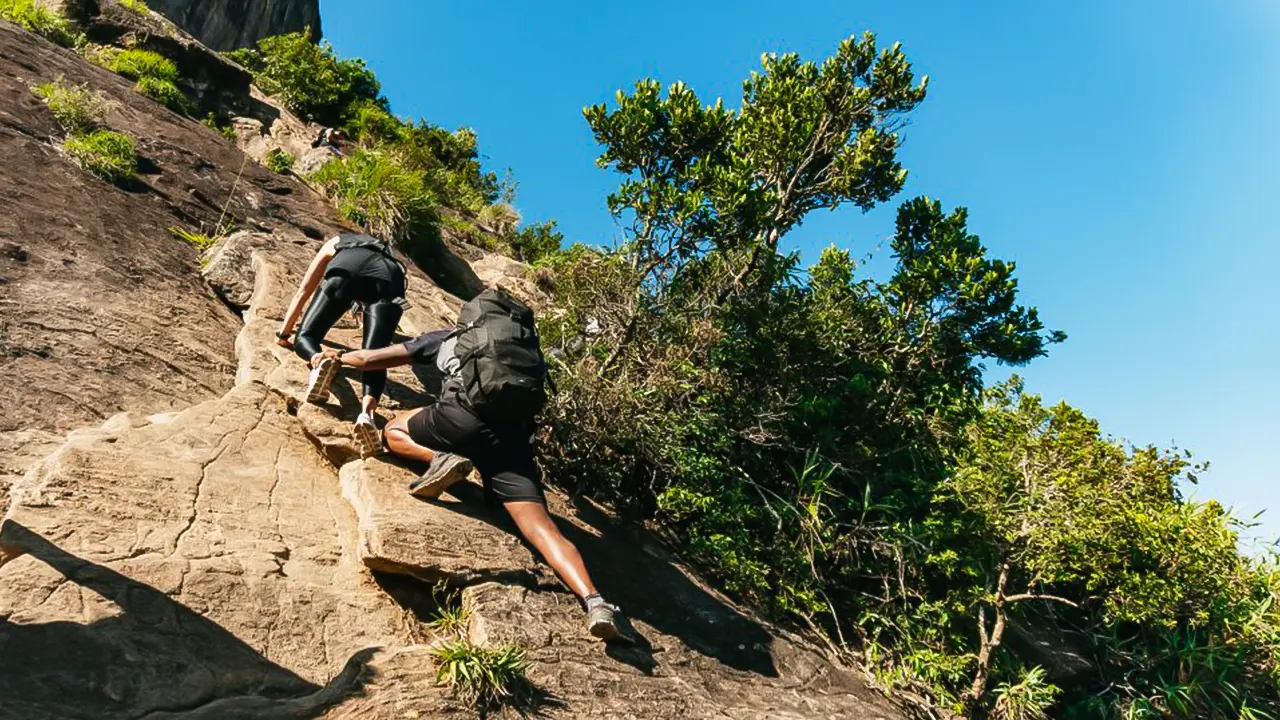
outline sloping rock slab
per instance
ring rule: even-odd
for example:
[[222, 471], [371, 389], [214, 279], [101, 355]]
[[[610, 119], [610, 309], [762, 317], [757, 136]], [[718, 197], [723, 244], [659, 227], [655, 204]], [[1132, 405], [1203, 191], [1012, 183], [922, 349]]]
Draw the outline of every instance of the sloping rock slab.
[[410, 575], [428, 582], [442, 581], [452, 585], [464, 585], [491, 580], [533, 582], [538, 572], [531, 554], [514, 536], [490, 523], [487, 509], [468, 503], [446, 499], [426, 501], [408, 495], [407, 486], [414, 473], [381, 458], [349, 462], [340, 471], [342, 493], [354, 509], [359, 521], [358, 556], [372, 570]]
[[730, 669], [692, 651], [643, 622], [637, 623], [640, 645], [612, 644], [607, 648], [585, 634], [581, 610], [571, 596], [490, 583], [466, 588], [461, 596], [468, 613], [468, 637], [473, 644], [490, 647], [511, 643], [523, 646], [533, 663], [529, 675], [536, 687], [547, 696], [552, 715], [567, 717], [616, 718], [733, 718], [737, 720], [799, 720], [813, 718], [856, 718], [860, 720], [899, 720], [902, 712], [847, 673], [828, 666], [826, 673], [772, 677]]
[[0, 718], [135, 718], [151, 712], [184, 710], [234, 700], [233, 707], [257, 707], [220, 717], [309, 717], [346, 694], [367, 660], [367, 647], [406, 645], [412, 636], [405, 615], [373, 585], [355, 555], [356, 520], [339, 494], [335, 474], [307, 440], [283, 401], [261, 385], [247, 385], [175, 415], [147, 418], [121, 415], [99, 429], [72, 432], [63, 447], [23, 477], [0, 531]]

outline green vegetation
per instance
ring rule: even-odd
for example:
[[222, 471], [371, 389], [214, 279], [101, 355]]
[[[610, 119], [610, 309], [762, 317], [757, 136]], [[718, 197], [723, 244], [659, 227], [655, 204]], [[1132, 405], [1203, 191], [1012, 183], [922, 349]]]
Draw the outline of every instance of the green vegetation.
[[193, 109], [191, 103], [181, 89], [176, 84], [180, 79], [178, 68], [172, 61], [156, 52], [140, 49], [127, 49], [119, 52], [98, 53], [92, 57], [109, 69], [123, 76], [137, 81], [135, 88], [138, 92], [181, 114], [190, 114]]
[[442, 643], [431, 650], [438, 660], [437, 682], [454, 690], [468, 700], [484, 708], [507, 704], [521, 707], [531, 699], [533, 687], [526, 674], [530, 664], [523, 649], [513, 645], [506, 645], [492, 649], [476, 647], [465, 640], [460, 639]]
[[82, 46], [85, 41], [84, 33], [79, 32], [71, 22], [61, 15], [38, 4], [33, 0], [0, 0], [0, 18], [14, 23], [63, 47], [74, 48]]
[[137, 81], [135, 88], [138, 92], [154, 100], [177, 113], [186, 115], [192, 113], [193, 107], [185, 94], [172, 82], [150, 77], [143, 77]]
[[311, 176], [311, 180], [336, 203], [343, 216], [374, 234], [405, 246], [423, 225], [434, 221], [434, 198], [424, 186], [422, 174], [409, 171], [395, 154], [385, 151], [360, 149], [345, 156], [332, 160]]
[[[1035, 360], [1066, 336], [1046, 329], [1035, 309], [1020, 305], [1015, 264], [993, 257], [968, 227], [968, 212], [922, 196], [900, 203], [889, 247], [895, 263], [883, 279], [864, 274], [848, 250], [829, 248], [806, 269], [781, 241], [810, 211], [846, 206], [870, 209], [898, 196], [907, 177], [898, 155], [900, 132], [927, 93], [900, 47], [880, 48], [869, 34], [842, 42], [833, 57], [817, 62], [770, 54], [745, 83], [741, 106], [705, 105], [688, 86], [642, 81], [611, 105], [586, 108], [585, 116], [603, 150], [599, 162], [622, 175], [608, 206], [627, 227], [626, 240], [613, 250], [579, 246], [541, 253], [556, 310], [540, 314], [543, 343], [559, 349], [557, 386], [539, 447], [550, 474], [638, 520], [658, 520], [669, 539], [730, 593], [824, 635], [835, 649], [865, 658], [882, 683], [909, 690], [924, 703], [972, 718], [1280, 718], [1280, 574], [1270, 561], [1243, 557], [1236, 550], [1238, 523], [1217, 504], [1188, 502], [1180, 489], [1197, 478], [1187, 456], [1155, 448], [1132, 448], [1100, 434], [1096, 422], [1066, 404], [1048, 409], [1014, 383], [986, 389], [982, 369], [992, 361], [1016, 367]], [[1052, 654], [1071, 650], [1089, 666], [1086, 672], [1064, 673]]]
[[140, 14], [145, 15], [149, 14], [150, 10], [149, 8], [143, 0], [119, 0], [121, 5]]
[[459, 590], [447, 588], [442, 581], [433, 588], [433, 597], [437, 606], [432, 619], [426, 625], [435, 632], [444, 635], [459, 635], [466, 629], [468, 614], [461, 602]]
[[100, 93], [90, 90], [87, 85], [68, 85], [60, 78], [54, 81], [37, 86], [32, 91], [44, 100], [59, 125], [69, 134], [82, 134], [104, 126], [106, 117], [118, 105]]
[[274, 172], [281, 174], [286, 174], [290, 172], [294, 164], [295, 160], [291, 154], [279, 148], [274, 148], [265, 155], [265, 163], [266, 167]]
[[558, 229], [555, 220], [526, 226], [515, 231], [508, 236], [510, 252], [516, 259], [529, 264], [540, 264], [550, 259], [561, 249], [563, 242], [563, 234]]
[[[339, 59], [327, 43], [311, 43], [308, 31], [264, 39], [255, 48], [229, 52], [225, 55], [250, 70], [261, 89], [280, 98], [291, 110], [312, 121], [345, 130], [355, 147], [316, 172], [309, 178], [331, 197], [343, 215], [372, 233], [392, 239], [419, 262], [427, 262], [429, 247], [438, 240], [441, 208], [449, 208], [466, 217], [458, 220], [476, 242], [507, 250], [506, 240], [495, 242], [476, 230], [475, 217], [485, 215], [486, 220], [506, 219], [499, 224], [505, 236], [515, 237], [516, 227], [510, 220], [514, 209], [493, 207], [510, 199], [510, 187], [482, 168], [476, 134], [465, 128], [452, 132], [422, 121], [404, 121], [392, 115], [375, 76], [358, 60]], [[534, 230], [525, 243], [547, 240], [546, 233]]]
[[200, 122], [207, 127], [217, 132], [224, 138], [232, 142], [236, 142], [238, 138], [234, 128], [230, 124], [226, 124], [214, 113], [210, 111]]
[[176, 227], [169, 227], [169, 231], [178, 239], [186, 243], [199, 252], [203, 253], [218, 243], [224, 235], [224, 233], [218, 233], [213, 236], [208, 235], [204, 233], [192, 231], [182, 228]]
[[103, 179], [117, 184], [134, 177], [137, 169], [137, 154], [133, 139], [125, 134], [109, 130], [99, 129], [84, 134], [72, 135], [63, 142], [63, 148], [76, 163], [86, 170]]
[[263, 91], [279, 97], [289, 109], [306, 119], [339, 128], [351, 119], [357, 107], [369, 105], [386, 108], [386, 100], [380, 96], [380, 83], [360, 59], [346, 60], [338, 59], [328, 42], [312, 43], [309, 29], [302, 32], [266, 38], [260, 41], [257, 47], [227, 52], [226, 56], [252, 72], [256, 83]]
[[156, 52], [140, 49], [126, 49], [112, 55], [109, 60], [108, 69], [132, 80], [141, 80], [145, 78], [172, 83], [176, 83], [180, 78], [177, 67], [171, 60]]

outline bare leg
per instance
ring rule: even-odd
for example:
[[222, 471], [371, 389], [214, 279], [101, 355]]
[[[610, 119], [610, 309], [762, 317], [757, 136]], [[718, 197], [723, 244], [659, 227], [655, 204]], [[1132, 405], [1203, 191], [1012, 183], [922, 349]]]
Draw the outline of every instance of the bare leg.
[[596, 593], [596, 589], [589, 577], [579, 550], [559, 531], [543, 503], [531, 501], [518, 501], [504, 504], [522, 534], [543, 556], [560, 577], [580, 599]]
[[435, 452], [428, 448], [414, 442], [410, 436], [407, 425], [409, 419], [424, 409], [421, 408], [399, 414], [387, 424], [384, 430], [386, 444], [393, 454], [407, 459], [414, 460], [424, 463], [430, 463], [435, 456]]
[[368, 414], [371, 416], [376, 412], [379, 402], [378, 398], [370, 395], [365, 395], [362, 399], [361, 403], [363, 412]]

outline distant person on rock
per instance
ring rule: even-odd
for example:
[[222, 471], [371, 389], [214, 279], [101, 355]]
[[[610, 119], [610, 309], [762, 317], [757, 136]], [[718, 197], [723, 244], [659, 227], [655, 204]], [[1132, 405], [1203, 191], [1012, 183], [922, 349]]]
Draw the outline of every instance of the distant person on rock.
[[[324, 352], [321, 343], [329, 331], [340, 318], [358, 304], [363, 326], [363, 348], [373, 350], [387, 347], [393, 338], [403, 311], [407, 308], [405, 270], [385, 242], [367, 235], [344, 234], [328, 240], [316, 254], [291, 302], [277, 336], [280, 345], [292, 348], [311, 368], [306, 394], [307, 402], [322, 403], [328, 400], [330, 387], [339, 365], [333, 354]], [[375, 420], [376, 409], [386, 384], [386, 370], [370, 369], [362, 373], [361, 411], [352, 430], [355, 443], [364, 457], [377, 451], [380, 439]], [[296, 338], [290, 343], [290, 337], [304, 305], [306, 306]]]
[[492, 505], [502, 504], [524, 537], [538, 550], [585, 606], [589, 633], [606, 641], [620, 637], [618, 608], [605, 602], [591, 581], [579, 551], [559, 530], [549, 514], [532, 445], [535, 416], [546, 400], [544, 384], [550, 381], [533, 322], [532, 311], [503, 291], [488, 289], [463, 306], [455, 329], [429, 332], [411, 341], [382, 349], [333, 354], [343, 364], [366, 371], [413, 364], [435, 364], [444, 376], [439, 399], [434, 405], [400, 414], [386, 426], [386, 445], [395, 455], [428, 464], [428, 470], [408, 488], [417, 497], [434, 498], [478, 468], [487, 501]]

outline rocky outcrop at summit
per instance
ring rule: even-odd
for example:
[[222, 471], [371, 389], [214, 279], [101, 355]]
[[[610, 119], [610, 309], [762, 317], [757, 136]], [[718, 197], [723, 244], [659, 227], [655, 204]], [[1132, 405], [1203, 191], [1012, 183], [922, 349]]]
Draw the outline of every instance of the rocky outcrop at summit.
[[251, 46], [264, 37], [299, 31], [310, 28], [314, 38], [319, 39], [321, 32], [321, 20], [318, 0], [149, 0], [149, 6], [174, 21], [177, 25], [209, 47], [221, 51]]
[[[344, 373], [325, 405], [300, 404], [306, 366], [273, 335], [299, 279], [323, 238], [344, 228], [327, 203], [296, 178], [269, 173], [216, 133], [133, 92], [131, 83], [0, 21], [0, 238], [0, 366], [6, 371], [0, 445], [0, 719], [447, 718], [476, 717], [474, 708], [436, 683], [433, 646], [446, 638], [425, 624], [440, 601], [434, 583], [456, 588], [469, 617], [462, 636], [478, 646], [517, 642], [526, 647], [541, 716], [556, 718], [903, 718], [902, 712], [854, 671], [836, 666], [806, 642], [758, 619], [701, 582], [643, 530], [622, 525], [596, 505], [548, 493], [562, 530], [579, 547], [603, 592], [624, 607], [635, 625], [637, 643], [605, 647], [586, 635], [578, 603], [514, 534], [508, 518], [485, 507], [478, 485], [462, 482], [437, 501], [419, 501], [403, 492], [416, 470], [383, 455], [358, 460], [350, 439], [358, 377]], [[86, 84], [120, 104], [107, 123], [136, 136], [145, 167], [128, 190], [94, 179], [58, 153], [54, 121], [28, 88], [58, 78]], [[398, 339], [451, 324], [461, 302], [414, 268]], [[422, 368], [391, 371], [382, 415], [429, 402], [436, 378]], [[524, 266], [504, 259], [454, 256], [471, 276], [532, 293]], [[226, 212], [240, 230], [204, 256], [172, 236], [169, 226], [211, 229]], [[358, 347], [359, 327], [348, 318], [326, 340], [334, 347]], [[259, 137], [299, 136], [263, 124]]]

